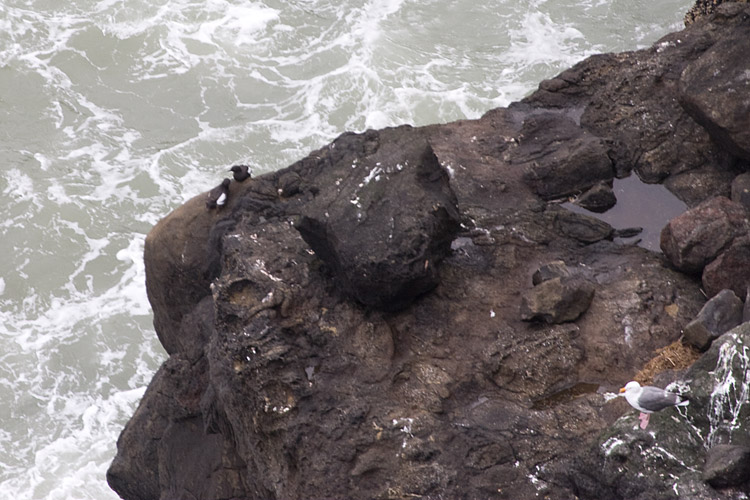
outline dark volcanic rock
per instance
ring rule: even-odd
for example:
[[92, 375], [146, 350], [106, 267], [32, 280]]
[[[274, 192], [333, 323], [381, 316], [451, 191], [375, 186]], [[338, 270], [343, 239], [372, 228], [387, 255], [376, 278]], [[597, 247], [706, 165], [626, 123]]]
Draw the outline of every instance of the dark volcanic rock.
[[750, 237], [744, 237], [736, 240], [712, 262], [705, 267], [702, 276], [702, 281], [706, 295], [711, 296], [726, 288], [733, 290], [735, 294], [742, 296], [750, 284], [750, 267], [748, 263], [750, 259]]
[[706, 350], [714, 340], [727, 331], [742, 323], [743, 309], [744, 305], [742, 301], [733, 291], [724, 289], [707, 302], [701, 310], [696, 318], [687, 325], [684, 330], [684, 342], [692, 345], [702, 351]]
[[686, 26], [698, 20], [706, 17], [715, 12], [716, 8], [723, 3], [736, 2], [749, 3], [750, 0], [697, 0], [691, 9], [685, 14], [684, 22]]
[[720, 444], [715, 446], [709, 450], [703, 470], [703, 480], [715, 488], [722, 488], [738, 486], [750, 479], [750, 447], [724, 444]]
[[[715, 141], [736, 156], [750, 160], [750, 66], [748, 62], [747, 46], [736, 41], [750, 39], [750, 23], [739, 23], [734, 33], [737, 39], [721, 39], [697, 59], [689, 64], [683, 72], [680, 81], [680, 102], [695, 120], [706, 128]], [[716, 8], [719, 15], [732, 16], [745, 11], [746, 5], [735, 3], [728, 3]]]
[[585, 244], [594, 243], [606, 239], [611, 239], [614, 234], [614, 228], [609, 224], [594, 217], [569, 211], [564, 209], [560, 209], [556, 211], [549, 210], [555, 215], [555, 227], [564, 235]]
[[[231, 184], [228, 204], [219, 212], [205, 210], [201, 194], [160, 222], [146, 239], [147, 290], [154, 310], [156, 331], [170, 356], [149, 386], [138, 409], [120, 437], [107, 481], [126, 499], [181, 498], [217, 499], [380, 498], [634, 499], [691, 498], [698, 500], [733, 498], [708, 486], [700, 476], [707, 449], [722, 443], [748, 447], [747, 323], [721, 336], [689, 371], [691, 405], [654, 414], [646, 431], [637, 428], [637, 414], [620, 397], [610, 402], [588, 386], [608, 391], [633, 378], [658, 349], [674, 342], [706, 301], [695, 278], [672, 270], [660, 254], [610, 241], [617, 232], [607, 224], [569, 212], [546, 198], [579, 194], [594, 184], [635, 171], [648, 182], [663, 180], [692, 207], [718, 194], [725, 195], [744, 162], [723, 149], [679, 104], [679, 82], [684, 69], [725, 38], [750, 50], [745, 30], [750, 9], [726, 9], [641, 51], [591, 57], [547, 82], [522, 102], [490, 111], [483, 118], [421, 128], [406, 127], [344, 135], [282, 171]], [[562, 324], [523, 321], [518, 313], [532, 273], [546, 262], [570, 262], [573, 278], [544, 279], [535, 289], [571, 279], [594, 291], [586, 313]], [[748, 226], [733, 202], [712, 200], [699, 228], [705, 237], [694, 240], [689, 225], [672, 227], [676, 260], [683, 269], [699, 270], [719, 253], [728, 260]]]
[[571, 116], [559, 113], [531, 114], [524, 122], [518, 141], [520, 145], [514, 160], [524, 168], [524, 179], [542, 199], [553, 199], [583, 191], [600, 181], [611, 181], [615, 174], [603, 140], [583, 130]]
[[386, 309], [404, 308], [416, 297], [435, 287], [438, 282], [437, 266], [450, 251], [450, 245], [459, 227], [456, 197], [449, 184], [447, 171], [440, 165], [427, 139], [425, 130], [402, 127], [381, 132], [367, 132], [372, 150], [363, 156], [358, 143], [341, 138], [337, 143], [339, 158], [317, 177], [318, 195], [305, 207], [297, 228], [316, 254], [331, 267], [345, 290], [363, 304]]
[[528, 321], [535, 320], [540, 320], [550, 323], [561, 323], [575, 320], [587, 310], [593, 298], [595, 289], [593, 285], [587, 281], [579, 278], [571, 277], [567, 278], [553, 278], [540, 283], [523, 294], [521, 306], [521, 318]]
[[532, 284], [536, 286], [543, 282], [553, 278], [563, 278], [570, 277], [572, 274], [564, 261], [557, 260], [544, 264], [537, 269], [532, 276]]
[[731, 189], [731, 200], [742, 205], [746, 210], [750, 210], [750, 172], [738, 175], [732, 182]]
[[665, 255], [677, 269], [690, 273], [701, 272], [706, 265], [712, 261], [739, 236], [747, 234], [750, 229], [745, 209], [740, 205], [724, 197], [717, 197], [709, 200], [671, 220], [661, 233], [661, 248]]
[[616, 204], [617, 200], [611, 185], [604, 182], [600, 182], [592, 187], [575, 200], [576, 204], [590, 211], [598, 213], [604, 212], [610, 209]]

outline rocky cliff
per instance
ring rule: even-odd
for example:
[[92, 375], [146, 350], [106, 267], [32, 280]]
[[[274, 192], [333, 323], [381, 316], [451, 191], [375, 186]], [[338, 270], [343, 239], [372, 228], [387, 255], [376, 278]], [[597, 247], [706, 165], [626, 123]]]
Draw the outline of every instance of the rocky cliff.
[[[637, 428], [636, 413], [623, 400], [604, 397], [628, 381], [663, 347], [676, 341], [706, 303], [700, 287], [743, 289], [750, 280], [738, 261], [750, 246], [740, 184], [750, 156], [750, 5], [731, 2], [643, 51], [593, 56], [550, 80], [524, 101], [491, 111], [479, 119], [419, 128], [403, 127], [345, 135], [284, 170], [231, 185], [226, 207], [207, 211], [202, 194], [158, 222], [145, 241], [147, 288], [158, 336], [169, 355], [119, 439], [118, 452], [107, 474], [109, 484], [124, 499], [465, 498], [739, 498], [745, 487], [747, 393], [738, 381], [717, 398], [716, 388], [747, 368], [746, 325], [720, 336], [686, 375], [678, 374], [693, 400], [687, 410], [656, 413], [646, 431]], [[662, 234], [665, 255], [622, 242], [623, 229], [565, 209], [559, 200], [609, 191], [613, 179], [633, 172], [646, 182], [662, 182], [692, 208], [686, 220]], [[704, 472], [703, 462], [711, 457], [720, 471]], [[725, 270], [705, 276], [709, 265]]]

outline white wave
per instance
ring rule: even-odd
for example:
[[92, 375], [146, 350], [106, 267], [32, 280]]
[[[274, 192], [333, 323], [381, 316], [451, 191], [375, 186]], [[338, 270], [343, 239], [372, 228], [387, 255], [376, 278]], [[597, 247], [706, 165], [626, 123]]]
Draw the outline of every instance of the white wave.
[[7, 186], [3, 191], [3, 195], [13, 198], [18, 202], [26, 202], [26, 201], [34, 203], [37, 199], [37, 195], [34, 188], [34, 184], [30, 176], [22, 172], [16, 168], [12, 168], [4, 175]]

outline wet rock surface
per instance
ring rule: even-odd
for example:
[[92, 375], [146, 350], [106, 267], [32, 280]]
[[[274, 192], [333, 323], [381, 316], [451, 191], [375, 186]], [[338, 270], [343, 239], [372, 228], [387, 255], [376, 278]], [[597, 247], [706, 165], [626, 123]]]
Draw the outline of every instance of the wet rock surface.
[[[637, 414], [621, 397], [610, 401], [601, 394], [622, 387], [659, 349], [677, 340], [705, 303], [697, 276], [678, 272], [661, 254], [611, 241], [619, 229], [561, 207], [553, 198], [581, 194], [595, 184], [636, 170], [643, 180], [661, 180], [692, 208], [729, 191], [732, 181], [748, 164], [680, 105], [680, 77], [688, 66], [725, 38], [747, 46], [750, 39], [737, 38], [750, 11], [719, 6], [717, 14], [642, 51], [594, 56], [546, 82], [523, 102], [490, 111], [480, 119], [419, 128], [404, 127], [344, 135], [282, 171], [231, 184], [226, 207], [207, 212], [202, 194], [171, 213], [150, 232], [145, 247], [148, 290], [158, 335], [169, 355], [121, 436], [107, 481], [124, 498], [445, 498], [572, 499], [739, 498], [730, 490], [717, 491], [701, 476], [708, 449], [720, 444], [748, 446], [745, 353], [749, 341], [746, 323], [719, 337], [683, 378], [692, 399], [689, 407], [654, 414], [646, 431], [638, 429]], [[522, 320], [523, 294], [546, 283], [573, 279], [594, 290], [584, 314], [560, 324]], [[552, 270], [533, 287], [532, 274], [555, 260], [560, 276]], [[714, 390], [731, 376], [739, 382], [722, 393]], [[700, 272], [708, 258], [679, 268]], [[742, 238], [731, 235], [718, 256]]]

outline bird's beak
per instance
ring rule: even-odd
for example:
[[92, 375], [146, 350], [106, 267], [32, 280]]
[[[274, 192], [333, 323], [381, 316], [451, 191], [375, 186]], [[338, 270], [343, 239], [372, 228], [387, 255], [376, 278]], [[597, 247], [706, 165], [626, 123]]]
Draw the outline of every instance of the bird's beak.
[[620, 387], [619, 393], [623, 393], [627, 391], [626, 390], [623, 386], [621, 389]]

